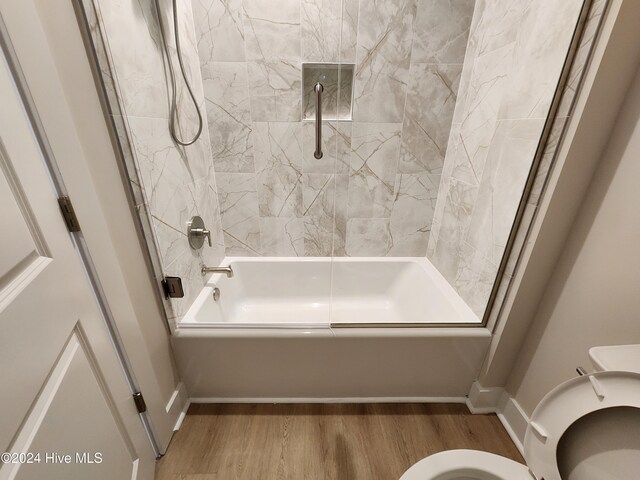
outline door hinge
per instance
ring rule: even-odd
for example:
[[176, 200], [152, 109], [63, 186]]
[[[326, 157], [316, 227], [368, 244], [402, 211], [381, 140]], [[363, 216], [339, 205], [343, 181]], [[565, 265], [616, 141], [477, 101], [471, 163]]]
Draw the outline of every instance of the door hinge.
[[133, 395], [133, 399], [137, 409], [138, 413], [142, 413], [146, 412], [147, 409], [145, 401], [141, 392], [135, 392]]
[[69, 196], [63, 196], [58, 198], [58, 202], [64, 219], [68, 229], [71, 232], [77, 232], [81, 231], [79, 223]]

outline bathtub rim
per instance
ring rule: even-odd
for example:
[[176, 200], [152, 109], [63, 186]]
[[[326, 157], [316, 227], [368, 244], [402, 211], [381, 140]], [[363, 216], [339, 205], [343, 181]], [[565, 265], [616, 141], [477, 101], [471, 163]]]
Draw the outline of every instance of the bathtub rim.
[[177, 338], [300, 338], [390, 338], [458, 338], [462, 337], [485, 338], [492, 338], [492, 332], [483, 325], [476, 325], [461, 327], [460, 325], [446, 326], [431, 324], [430, 328], [420, 327], [406, 327], [400, 328], [388, 327], [356, 328], [358, 327], [336, 328], [329, 326], [310, 328], [287, 327], [283, 328], [265, 327], [261, 328], [215, 327], [204, 325], [197, 327], [180, 327], [176, 329], [173, 336]]

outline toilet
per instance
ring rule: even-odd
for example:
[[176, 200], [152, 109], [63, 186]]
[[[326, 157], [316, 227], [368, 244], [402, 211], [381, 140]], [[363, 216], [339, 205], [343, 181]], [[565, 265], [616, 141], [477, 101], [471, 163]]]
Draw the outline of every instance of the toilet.
[[547, 394], [537, 406], [531, 417], [524, 440], [524, 455], [527, 465], [490, 453], [471, 450], [451, 450], [432, 455], [420, 461], [407, 470], [399, 480], [604, 480], [640, 479], [640, 373], [627, 371], [601, 371], [572, 379], [560, 385]]

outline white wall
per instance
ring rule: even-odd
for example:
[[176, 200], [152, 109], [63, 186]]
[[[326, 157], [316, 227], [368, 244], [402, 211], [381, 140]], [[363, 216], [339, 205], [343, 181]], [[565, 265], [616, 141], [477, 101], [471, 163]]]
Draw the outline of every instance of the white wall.
[[608, 144], [548, 285], [511, 375], [506, 389], [529, 416], [541, 398], [552, 388], [575, 375], [575, 366], [591, 367], [588, 357], [588, 348], [597, 345], [640, 343], [640, 70], [629, 91]]

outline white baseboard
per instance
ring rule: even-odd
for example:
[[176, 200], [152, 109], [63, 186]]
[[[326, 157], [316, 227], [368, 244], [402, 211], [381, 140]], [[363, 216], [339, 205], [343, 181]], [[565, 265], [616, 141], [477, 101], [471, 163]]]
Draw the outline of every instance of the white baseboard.
[[293, 398], [289, 397], [279, 398], [266, 398], [262, 397], [242, 398], [212, 397], [194, 397], [189, 399], [191, 403], [291, 403], [466, 403], [466, 397], [352, 397], [330, 398], [305, 397]]
[[192, 402], [188, 399], [185, 404], [177, 419], [176, 423], [173, 430], [175, 432], [179, 430], [186, 416], [189, 407], [191, 403]]
[[506, 392], [504, 392], [500, 401], [498, 416], [505, 429], [520, 452], [524, 457], [524, 438], [530, 420], [528, 415], [524, 411], [517, 401]]
[[179, 409], [187, 399], [186, 394], [186, 390], [184, 385], [181, 381], [176, 387], [169, 400], [165, 408], [167, 413], [169, 413], [173, 410]]
[[188, 402], [188, 397], [185, 385], [181, 381], [177, 386], [167, 404], [165, 408], [167, 413], [173, 416], [177, 414], [182, 411], [185, 403]]
[[529, 423], [529, 417], [515, 399], [501, 387], [484, 388], [478, 382], [474, 382], [466, 400], [466, 404], [472, 414], [479, 414], [496, 413], [503, 426], [520, 452], [524, 457], [524, 449], [523, 447], [526, 430]]
[[477, 381], [472, 384], [470, 391], [466, 400], [466, 404], [471, 413], [476, 414], [498, 413], [500, 402], [505, 390], [501, 387], [492, 387], [488, 388], [482, 387]]
[[[181, 381], [177, 386], [166, 405], [166, 412], [169, 414], [170, 418], [176, 419], [177, 425], [181, 424], [189, 404], [188, 395], [184, 384]], [[174, 431], [176, 431], [177, 427], [174, 427]]]

